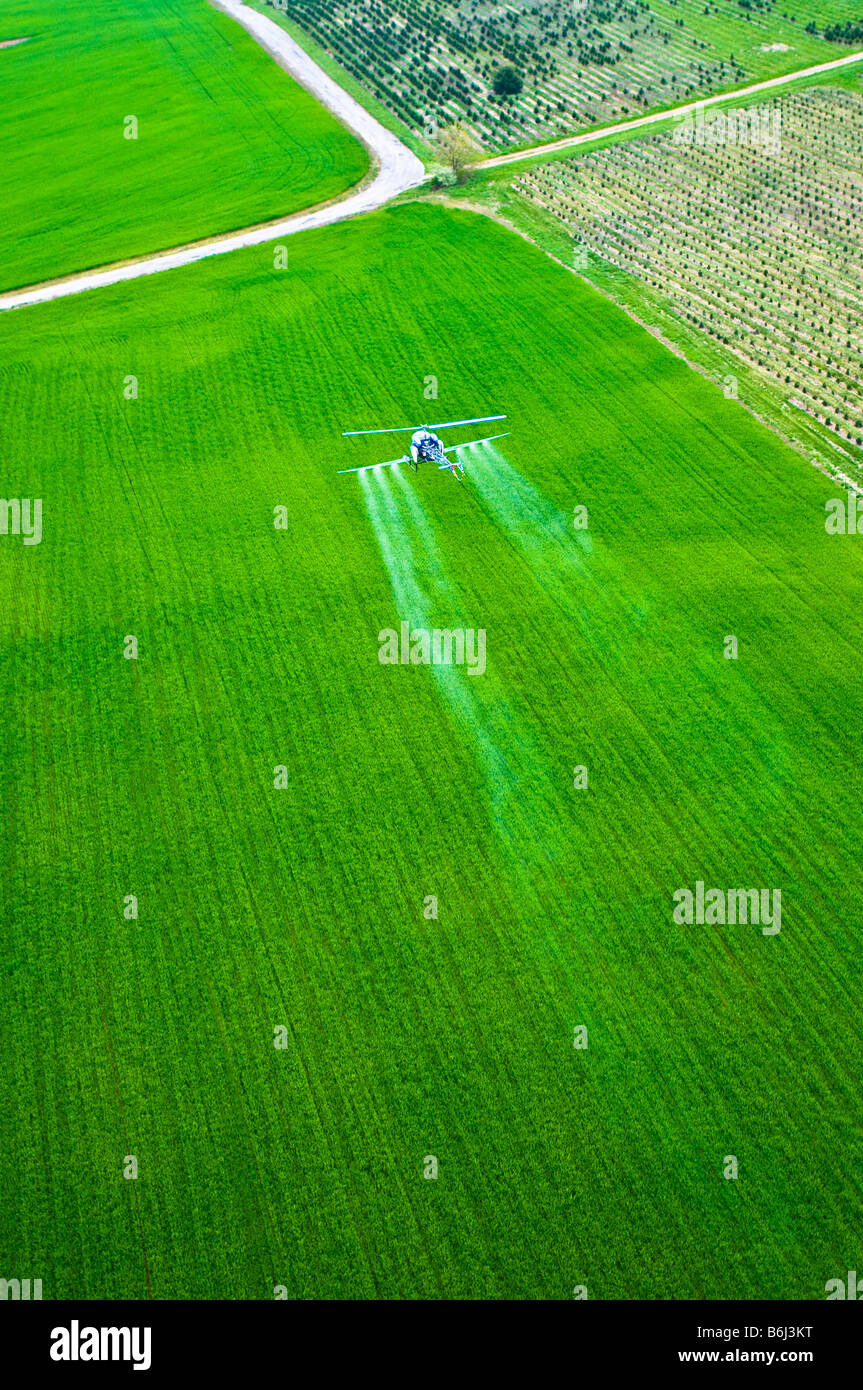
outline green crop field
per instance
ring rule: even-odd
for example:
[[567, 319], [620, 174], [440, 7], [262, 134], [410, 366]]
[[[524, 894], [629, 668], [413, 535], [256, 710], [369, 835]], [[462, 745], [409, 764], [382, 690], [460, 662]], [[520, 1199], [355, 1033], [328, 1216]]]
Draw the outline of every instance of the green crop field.
[[[292, 240], [290, 270], [277, 271], [267, 247], [0, 318], [0, 393], [5, 488], [44, 501], [40, 544], [0, 536], [2, 746], [2, 1008], [5, 1078], [0, 1113], [0, 1264], [42, 1277], [45, 1297], [271, 1298], [276, 1285], [293, 1297], [568, 1298], [582, 1284], [593, 1298], [816, 1298], [859, 1254], [863, 1152], [859, 1107], [861, 818], [854, 735], [863, 714], [863, 540], [826, 534], [824, 505], [837, 488], [589, 287], [505, 230], [468, 212], [413, 204]], [[397, 454], [401, 439], [343, 441], [341, 430], [505, 412], [510, 436], [470, 461], [464, 485], [437, 471], [339, 476], [335, 470]], [[782, 927], [677, 925], [672, 894], [697, 882], [782, 890]], [[485, 632], [487, 668], [381, 664], [378, 633], [400, 624]]]
[[[171, 247], [271, 219], [338, 195], [362, 178], [368, 167], [367, 153], [353, 137], [284, 73], [236, 23], [201, 0], [9, 0], [0, 17], [0, 43], [23, 36], [28, 42], [0, 49], [0, 166], [3, 172], [3, 216], [0, 231], [0, 290]], [[128, 116], [137, 118], [137, 138], [126, 138]]]

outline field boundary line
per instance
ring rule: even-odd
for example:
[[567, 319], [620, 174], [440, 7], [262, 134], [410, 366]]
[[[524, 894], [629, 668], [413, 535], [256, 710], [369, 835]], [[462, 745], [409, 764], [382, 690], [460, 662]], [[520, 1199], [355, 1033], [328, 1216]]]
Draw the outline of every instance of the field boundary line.
[[[465, 202], [442, 195], [423, 199], [417, 198], [414, 202], [441, 206], [486, 217], [519, 237], [623, 312], [632, 321], [648, 333], [666, 349], [710, 384], [720, 389], [707, 368], [690, 356], [687, 350], [668, 336], [664, 330], [643, 318], [630, 306], [618, 302], [603, 288], [580, 276], [576, 268], [536, 241], [527, 232], [492, 209], [482, 204]], [[777, 420], [773, 420], [746, 401], [738, 400], [738, 404], [753, 418], [828, 478], [863, 496], [863, 488], [837, 466], [831, 467], [829, 458], [818, 456], [811, 447], [785, 433]]]

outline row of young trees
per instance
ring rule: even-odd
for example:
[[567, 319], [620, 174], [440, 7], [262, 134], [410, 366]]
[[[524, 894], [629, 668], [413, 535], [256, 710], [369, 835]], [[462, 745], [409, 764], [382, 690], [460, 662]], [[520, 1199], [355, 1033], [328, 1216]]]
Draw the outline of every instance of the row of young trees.
[[783, 387], [787, 398], [849, 444], [863, 449], [863, 98], [858, 93], [818, 90], [781, 99], [781, 144], [773, 148], [728, 143], [713, 149], [676, 144], [670, 137], [656, 136], [531, 170], [515, 186], [566, 223], [581, 250], [626, 273], [627, 279], [610, 282], [625, 287], [636, 277], [680, 317]]
[[863, 19], [856, 21], [846, 21], [844, 25], [836, 24], [825, 28], [823, 37], [829, 41], [851, 44], [863, 42]]
[[[269, 0], [310, 34], [402, 120], [419, 133], [429, 121], [463, 120], [479, 143], [493, 148], [553, 138], [592, 123], [628, 115], [668, 99], [670, 87], [681, 98], [726, 84], [736, 73], [727, 71], [726, 60], [698, 39], [694, 21], [657, 14], [645, 0], [494, 0], [428, 0]], [[725, 10], [735, 5], [735, 0], [719, 0]]]

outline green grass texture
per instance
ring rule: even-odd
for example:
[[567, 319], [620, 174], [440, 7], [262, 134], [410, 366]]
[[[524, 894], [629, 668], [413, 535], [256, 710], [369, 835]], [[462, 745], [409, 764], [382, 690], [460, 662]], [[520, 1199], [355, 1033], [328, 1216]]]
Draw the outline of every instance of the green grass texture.
[[[0, 50], [3, 119], [0, 128], [4, 213], [0, 230], [0, 290], [33, 283], [256, 224], [335, 197], [363, 178], [370, 162], [362, 145], [274, 62], [239, 25], [201, 0], [44, 0], [10, 0], [0, 22], [0, 39], [28, 36], [28, 42]], [[125, 138], [127, 116], [137, 117], [137, 139]]]
[[[856, 734], [863, 712], [863, 540], [824, 531], [831, 483], [597, 293], [506, 230], [468, 212], [411, 204], [292, 240], [289, 269], [275, 270], [270, 246], [0, 318], [0, 392], [6, 494], [44, 500], [41, 544], [0, 535], [2, 751], [2, 1016], [5, 1080], [0, 1103], [0, 1264], [6, 1276], [43, 1278], [44, 1298], [271, 1298], [277, 1285], [296, 1298], [570, 1298], [582, 1284], [592, 1299], [823, 1298], [825, 1281], [858, 1266], [863, 1148], [859, 1110], [861, 822]], [[397, 455], [402, 436], [345, 441], [340, 432], [506, 412], [510, 437], [468, 455], [465, 484], [434, 470], [339, 476], [336, 470]], [[672, 894], [697, 882], [782, 890], [782, 931], [675, 924]], [[380, 664], [378, 633], [400, 625], [485, 630], [488, 670]]]

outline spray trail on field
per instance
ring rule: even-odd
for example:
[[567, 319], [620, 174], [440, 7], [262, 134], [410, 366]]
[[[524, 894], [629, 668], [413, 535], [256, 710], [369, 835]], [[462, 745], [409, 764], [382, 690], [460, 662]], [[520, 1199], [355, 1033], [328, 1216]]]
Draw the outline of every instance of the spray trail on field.
[[395, 470], [395, 482], [409, 516], [413, 532], [422, 550], [426, 577], [432, 581], [440, 599], [457, 608], [461, 607], [453, 586], [446, 573], [445, 567], [432, 526], [414, 490], [401, 470]]
[[[399, 620], [409, 621], [412, 628], [481, 627], [481, 621], [465, 622], [463, 604], [457, 588], [447, 573], [434, 531], [420, 500], [406, 478], [360, 474], [365, 502], [390, 580]], [[493, 824], [507, 842], [522, 841], [525, 831], [523, 823], [526, 769], [533, 775], [539, 762], [523, 726], [487, 675], [469, 677], [464, 667], [434, 663], [429, 668], [459, 727], [465, 732], [476, 751], [489, 791]]]
[[387, 569], [399, 616], [408, 615], [412, 620], [425, 627], [430, 600], [417, 584], [412, 545], [404, 527], [384, 520], [383, 480], [377, 488], [368, 473], [361, 473], [359, 477], [368, 514]]
[[488, 446], [468, 470], [472, 485], [493, 517], [503, 527], [508, 538], [520, 553], [539, 583], [559, 601], [566, 603], [572, 600], [571, 587], [573, 576], [590, 576], [588, 560], [592, 552], [592, 542], [587, 530], [575, 530], [568, 517], [518, 471], [495, 446]]

